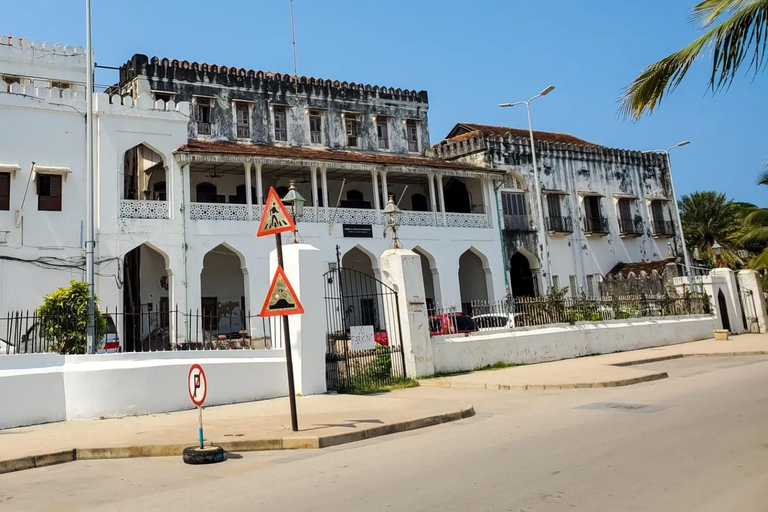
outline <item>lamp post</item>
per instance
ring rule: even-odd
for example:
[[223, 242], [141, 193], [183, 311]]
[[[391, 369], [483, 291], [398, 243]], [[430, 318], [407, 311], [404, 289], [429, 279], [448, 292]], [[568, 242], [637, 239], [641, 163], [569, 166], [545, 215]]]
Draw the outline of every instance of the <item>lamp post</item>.
[[540, 233], [542, 240], [543, 255], [542, 262], [544, 266], [543, 271], [546, 276], [548, 288], [551, 289], [553, 284], [550, 268], [550, 264], [549, 247], [545, 224], [543, 209], [543, 203], [541, 199], [541, 185], [537, 160], [534, 135], [532, 124], [530, 103], [535, 100], [548, 94], [556, 88], [552, 85], [549, 86], [533, 97], [526, 101], [519, 101], [511, 103], [501, 103], [498, 107], [509, 108], [523, 104], [526, 106], [527, 112], [530, 142], [534, 172], [534, 192], [536, 196], [536, 201], [538, 205]]
[[691, 264], [690, 257], [688, 253], [683, 231], [674, 185], [674, 181], [672, 177], [670, 151], [680, 147], [686, 146], [690, 144], [690, 141], [686, 140], [666, 149], [647, 151], [643, 153], [658, 153], [660, 152], [665, 154], [668, 168], [670, 185], [674, 206], [673, 210], [675, 213], [678, 235], [680, 237], [684, 259], [686, 274], [687, 276], [691, 276]]
[[711, 248], [714, 256], [714, 261], [716, 269], [718, 266], [719, 268], [719, 262], [722, 251], [722, 246], [716, 241], [715, 241]]
[[297, 190], [295, 186], [295, 180], [290, 180], [289, 185], [289, 191], [282, 200], [284, 204], [290, 205], [295, 228], [293, 232], [293, 243], [298, 243], [298, 230], [296, 220], [303, 216], [303, 210], [306, 200]]
[[400, 214], [401, 211], [394, 201], [394, 195], [390, 195], [386, 206], [383, 211], [383, 213], [386, 217], [386, 226], [392, 230], [393, 244], [394, 249], [399, 249], [399, 240], [397, 234], [397, 219], [395, 216]]

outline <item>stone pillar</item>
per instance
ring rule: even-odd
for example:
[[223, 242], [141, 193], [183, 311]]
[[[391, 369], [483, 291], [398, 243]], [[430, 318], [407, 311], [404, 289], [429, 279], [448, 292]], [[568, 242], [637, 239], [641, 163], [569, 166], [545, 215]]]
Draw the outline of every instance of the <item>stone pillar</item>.
[[[728, 312], [731, 331], [734, 334], [739, 334], [745, 331], [743, 320], [741, 305], [736, 282], [736, 275], [734, 271], [728, 268], [717, 268], [711, 271], [711, 276], [720, 276], [725, 279], [725, 284], [726, 290], [724, 290], [725, 296], [729, 304]], [[717, 305], [717, 295], [714, 295], [715, 303]]]
[[385, 202], [389, 200], [389, 196], [387, 178], [387, 172], [385, 171], [381, 171], [382, 186], [382, 190], [385, 201]]
[[247, 215], [248, 220], [253, 220], [252, 202], [253, 198], [252, 197], [251, 171], [252, 163], [244, 163], [245, 182], [246, 192], [246, 202], [248, 210]]
[[312, 197], [312, 206], [315, 212], [315, 220], [317, 223], [318, 215], [318, 198], [317, 175], [318, 167], [311, 167], [310, 172], [312, 192], [311, 199]]
[[442, 178], [443, 178], [441, 174], [437, 174], [436, 178], [437, 182], [438, 194], [440, 205], [440, 209], [442, 220], [442, 225], [445, 226], [447, 225], [445, 203], [444, 194], [442, 182]]
[[382, 280], [398, 292], [397, 298], [400, 314], [400, 331], [402, 335], [402, 342], [406, 363], [406, 375], [411, 378], [416, 378], [434, 374], [435, 371], [422, 273], [420, 256], [411, 250], [403, 249], [391, 249], [384, 252], [381, 257], [381, 266]]
[[[326, 327], [323, 282], [320, 278], [328, 268], [320, 250], [308, 244], [291, 244], [283, 246], [284, 271], [305, 310], [305, 314], [289, 316], [290, 330], [296, 392], [303, 395], [326, 393], [325, 356], [326, 349], [325, 342]], [[270, 253], [270, 282], [277, 268], [276, 250]], [[281, 317], [273, 317], [273, 323], [282, 322]]]
[[[752, 270], [740, 270], [737, 275], [737, 280], [742, 290], [747, 291], [751, 291], [751, 299], [754, 305], [754, 313], [756, 317], [760, 333], [766, 333], [768, 324], [768, 314], [766, 310], [766, 304], [765, 297], [763, 293], [760, 278], [756, 271]], [[750, 305], [745, 305], [747, 316], [752, 313]]]
[[325, 222], [329, 222], [330, 219], [329, 214], [328, 193], [327, 174], [327, 168], [323, 167], [321, 169], [320, 167], [321, 175], [322, 194], [323, 200], [323, 206], [325, 214]]
[[427, 176], [430, 196], [430, 204], [434, 219], [434, 225], [437, 226], [437, 209], [436, 200], [435, 185], [434, 183], [435, 177], [433, 172], [429, 172]]
[[261, 207], [264, 200], [262, 178], [262, 163], [256, 163], [255, 165], [256, 175], [257, 203], [259, 206], [259, 211], [258, 216], [261, 217]]
[[491, 203], [490, 199], [489, 188], [491, 185], [490, 180], [484, 178], [480, 179], [481, 185], [483, 205], [484, 213], [487, 219], [488, 226], [493, 228], [493, 219], [491, 213]]
[[372, 184], [373, 204], [375, 212], [376, 218], [377, 223], [381, 223], [381, 206], [379, 190], [378, 183], [378, 170], [375, 169], [371, 171]]

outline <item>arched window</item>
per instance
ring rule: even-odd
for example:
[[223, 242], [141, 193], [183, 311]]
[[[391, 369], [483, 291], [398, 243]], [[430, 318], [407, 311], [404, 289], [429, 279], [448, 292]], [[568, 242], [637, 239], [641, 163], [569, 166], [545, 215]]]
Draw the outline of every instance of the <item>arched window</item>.
[[363, 193], [357, 190], [348, 190], [346, 196], [348, 201], [363, 201], [364, 197]]
[[[230, 196], [229, 203], [240, 204], [247, 204], [246, 189], [245, 184], [241, 184], [236, 187], [236, 196]], [[258, 201], [255, 187], [251, 186], [251, 199], [254, 204], [258, 204]]]
[[370, 201], [364, 201], [364, 194], [360, 191], [353, 189], [347, 191], [346, 196], [346, 200], [341, 201], [341, 206], [345, 208], [349, 208], [368, 209], [372, 208]]
[[465, 184], [457, 179], [451, 179], [444, 188], [445, 210], [446, 212], [455, 213], [471, 213], [471, 204], [470, 197]]
[[205, 182], [203, 183], [199, 183], [196, 187], [196, 201], [200, 203], [217, 203], [217, 186], [211, 183]]
[[428, 205], [426, 196], [424, 194], [416, 193], [411, 195], [411, 207], [413, 211], [428, 211]]

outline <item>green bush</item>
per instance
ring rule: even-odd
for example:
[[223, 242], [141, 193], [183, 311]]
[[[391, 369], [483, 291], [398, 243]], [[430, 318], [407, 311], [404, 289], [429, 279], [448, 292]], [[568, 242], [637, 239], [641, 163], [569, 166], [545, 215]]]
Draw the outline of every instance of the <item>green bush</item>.
[[[87, 284], [72, 280], [69, 287], [60, 288], [45, 297], [42, 305], [38, 310], [42, 331], [51, 342], [51, 351], [57, 352], [61, 354], [81, 354], [86, 353], [88, 316], [88, 304], [89, 292]], [[96, 306], [96, 337], [97, 343], [104, 338], [108, 324]]]

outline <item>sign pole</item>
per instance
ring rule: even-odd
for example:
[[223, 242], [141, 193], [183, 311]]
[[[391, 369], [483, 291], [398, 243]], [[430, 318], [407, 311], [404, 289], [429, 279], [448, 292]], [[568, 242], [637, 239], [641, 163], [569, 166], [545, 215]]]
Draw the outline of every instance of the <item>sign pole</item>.
[[[286, 360], [290, 406], [292, 430], [298, 432], [298, 425], [294, 378], [289, 323], [289, 319], [287, 315], [282, 315], [282, 319], [284, 335], [284, 340], [286, 355]], [[283, 256], [281, 234], [277, 233], [275, 236], [277, 259], [277, 263], [280, 268], [283, 268]]]
[[202, 418], [202, 407], [198, 405], [199, 427], [199, 434], [200, 450], [204, 449], [203, 423]]

